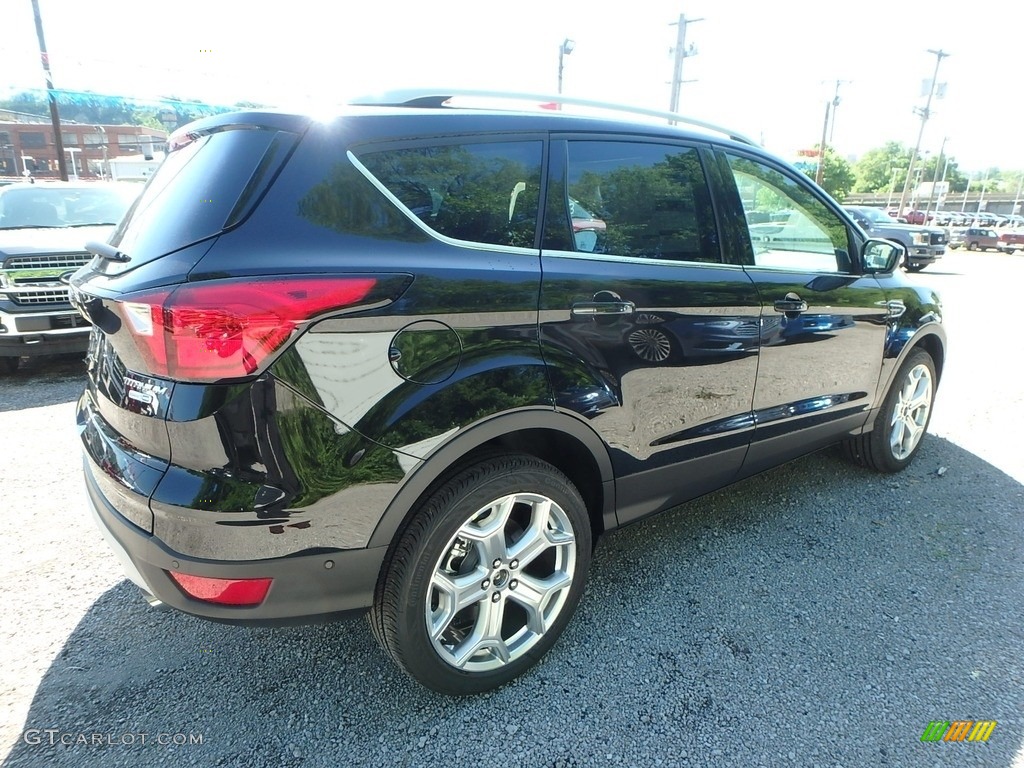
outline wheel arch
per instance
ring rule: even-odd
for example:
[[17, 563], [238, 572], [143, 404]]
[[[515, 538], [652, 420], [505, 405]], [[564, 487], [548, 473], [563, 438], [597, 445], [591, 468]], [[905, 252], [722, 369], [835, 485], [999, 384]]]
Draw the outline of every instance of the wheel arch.
[[389, 504], [368, 542], [369, 547], [391, 546], [414, 514], [421, 501], [432, 493], [450, 477], [478, 459], [500, 453], [518, 453], [532, 455], [553, 465], [573, 482], [586, 504], [595, 540], [599, 534], [616, 526], [614, 484], [614, 474], [606, 445], [592, 428], [579, 417], [547, 408], [528, 408], [491, 417], [461, 430], [450, 440], [432, 451], [407, 480]]
[[883, 384], [879, 389], [876, 407], [880, 406], [892, 385], [899, 370], [908, 356], [918, 349], [922, 349], [930, 355], [934, 363], [936, 376], [936, 385], [941, 380], [946, 354], [946, 337], [944, 329], [937, 323], [929, 323], [921, 328], [904, 343], [898, 354], [893, 357], [888, 367]]

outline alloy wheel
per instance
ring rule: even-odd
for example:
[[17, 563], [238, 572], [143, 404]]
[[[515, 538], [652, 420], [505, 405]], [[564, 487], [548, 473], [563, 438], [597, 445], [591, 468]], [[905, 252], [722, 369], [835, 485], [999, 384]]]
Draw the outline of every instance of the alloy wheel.
[[927, 426], [934, 390], [931, 372], [926, 365], [919, 364], [910, 369], [899, 391], [890, 419], [890, 447], [894, 458], [901, 460], [909, 456], [919, 443]]
[[433, 569], [425, 606], [426, 627], [434, 649], [448, 665], [467, 672], [482, 672], [496, 669], [518, 660], [539, 642], [558, 617], [569, 596], [576, 567], [576, 537], [568, 515], [554, 500], [540, 494], [518, 493], [499, 498], [477, 511], [451, 538]]

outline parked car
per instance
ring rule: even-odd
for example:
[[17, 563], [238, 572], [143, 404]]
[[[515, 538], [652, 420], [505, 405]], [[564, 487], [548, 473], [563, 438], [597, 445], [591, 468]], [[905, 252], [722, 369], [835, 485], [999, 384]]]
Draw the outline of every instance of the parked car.
[[91, 258], [84, 247], [87, 240], [107, 239], [141, 189], [141, 185], [39, 181], [14, 183], [0, 188], [0, 373], [11, 374], [17, 369], [21, 357], [80, 352], [86, 352], [89, 336], [89, 324], [69, 303], [67, 287], [61, 281], [62, 274], [68, 276]]
[[593, 252], [597, 246], [600, 234], [606, 230], [605, 222], [586, 209], [577, 201], [570, 198], [569, 203], [570, 215], [572, 223], [575, 244], [577, 249], [583, 251]]
[[999, 233], [995, 230], [988, 227], [970, 227], [963, 231], [963, 244], [969, 250], [986, 250], [999, 248]]
[[880, 209], [863, 206], [845, 206], [846, 212], [853, 217], [860, 226], [873, 237], [886, 238], [900, 243], [906, 249], [906, 258], [904, 266], [910, 271], [920, 271], [943, 256], [949, 238], [945, 229], [937, 227], [925, 227], [917, 225], [896, 222]]
[[[449, 94], [422, 91], [364, 100], [333, 120], [259, 111], [218, 115], [190, 124], [170, 137], [168, 156], [118, 230], [71, 279], [74, 303], [92, 324], [87, 385], [77, 407], [86, 489], [93, 516], [131, 578], [151, 601], [216, 621], [273, 624], [367, 613], [373, 633], [389, 657], [425, 686], [450, 695], [483, 692], [523, 674], [556, 642], [580, 601], [597, 536], [815, 450], [840, 442], [849, 459], [884, 473], [904, 470], [920, 449], [946, 356], [941, 304], [935, 292], [909, 283], [898, 267], [906, 255], [900, 244], [870, 236], [806, 176], [733, 132], [613, 118], [445, 107]], [[590, 243], [576, 242], [575, 204], [602, 221]], [[779, 230], [753, 235], [747, 221], [768, 222]], [[779, 203], [791, 211], [785, 222], [769, 222]]]
[[924, 225], [930, 222], [933, 218], [933, 214], [918, 210], [911, 210], [904, 215], [900, 220], [909, 224], [920, 225]]

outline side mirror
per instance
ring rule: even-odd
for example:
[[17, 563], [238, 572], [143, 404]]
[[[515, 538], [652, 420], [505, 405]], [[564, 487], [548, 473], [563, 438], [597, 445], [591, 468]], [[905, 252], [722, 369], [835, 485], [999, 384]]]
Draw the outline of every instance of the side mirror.
[[904, 259], [906, 254], [904, 246], [893, 241], [878, 239], [869, 239], [864, 245], [862, 252], [863, 261], [866, 273], [886, 273], [894, 271]]

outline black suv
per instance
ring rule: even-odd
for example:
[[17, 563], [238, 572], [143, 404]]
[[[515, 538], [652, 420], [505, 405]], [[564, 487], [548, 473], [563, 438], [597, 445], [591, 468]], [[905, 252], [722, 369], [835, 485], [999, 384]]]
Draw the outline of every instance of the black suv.
[[[172, 136], [170, 153], [108, 243], [90, 245], [96, 257], [72, 277], [72, 299], [92, 324], [88, 387], [78, 405], [88, 496], [100, 527], [148, 599], [212, 620], [245, 623], [291, 622], [365, 611], [385, 652], [424, 685], [452, 695], [484, 691], [518, 676], [550, 649], [580, 601], [596, 536], [838, 441], [853, 460], [887, 473], [905, 468], [920, 447], [946, 353], [939, 300], [895, 269], [905, 254], [897, 243], [869, 239], [836, 203], [799, 173], [742, 138], [660, 124], [553, 113], [450, 108], [439, 98], [352, 107], [331, 121], [259, 111], [220, 115], [191, 124]], [[574, 226], [572, 208], [586, 210], [594, 226]]]

